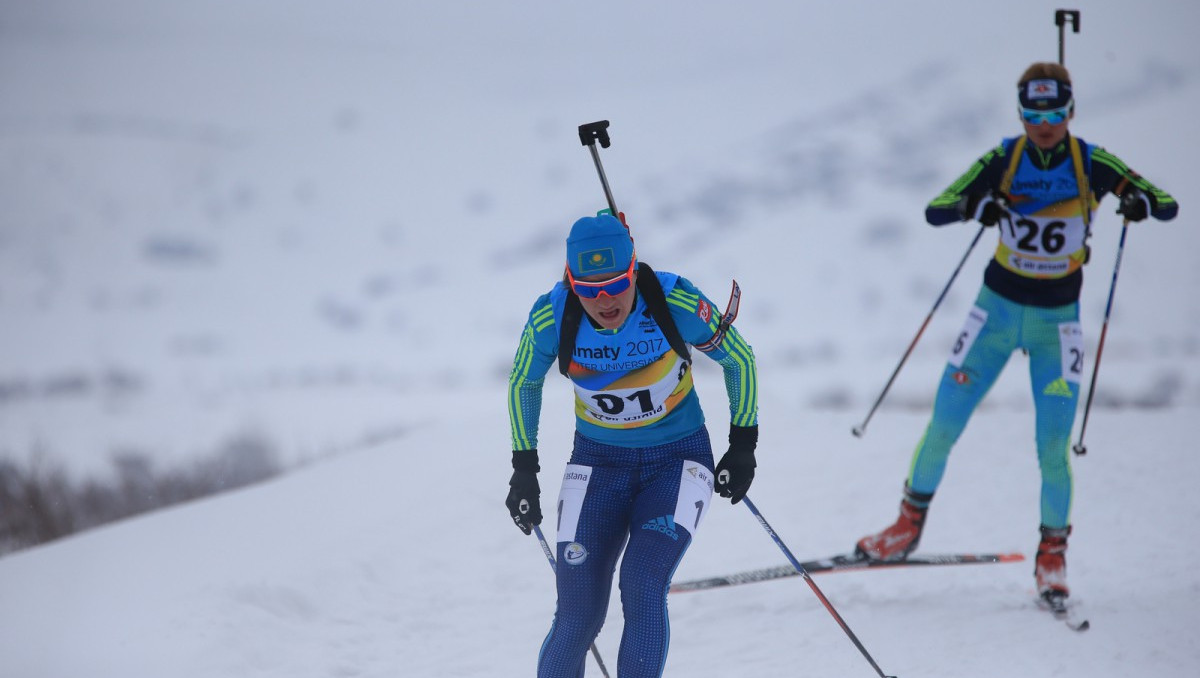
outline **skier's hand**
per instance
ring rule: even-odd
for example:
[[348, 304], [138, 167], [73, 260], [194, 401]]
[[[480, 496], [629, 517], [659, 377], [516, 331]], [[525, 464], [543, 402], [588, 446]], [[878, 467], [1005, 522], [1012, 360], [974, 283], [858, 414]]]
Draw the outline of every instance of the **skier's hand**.
[[510, 489], [505, 503], [515, 524], [527, 535], [531, 533], [534, 526], [542, 523], [542, 515], [540, 507], [540, 489], [537, 478], [537, 473], [540, 469], [536, 449], [532, 450], [513, 450], [513, 463], [514, 470], [509, 483]]
[[1121, 215], [1131, 222], [1139, 222], [1145, 220], [1149, 215], [1150, 207], [1148, 199], [1142, 191], [1130, 188], [1122, 195], [1116, 213]]
[[717, 465], [715, 471], [716, 480], [714, 486], [721, 497], [731, 498], [731, 504], [737, 504], [746, 496], [755, 475], [756, 462], [755, 451], [758, 434], [758, 426], [744, 427], [730, 425], [729, 448]]
[[984, 226], [995, 226], [1007, 212], [1004, 205], [991, 194], [974, 194], [976, 195], [965, 196], [960, 203], [959, 210], [964, 219], [974, 219]]
[[996, 225], [1005, 213], [1004, 208], [997, 202], [990, 199], [986, 199], [982, 203], [976, 215], [976, 220], [984, 226], [992, 226]]

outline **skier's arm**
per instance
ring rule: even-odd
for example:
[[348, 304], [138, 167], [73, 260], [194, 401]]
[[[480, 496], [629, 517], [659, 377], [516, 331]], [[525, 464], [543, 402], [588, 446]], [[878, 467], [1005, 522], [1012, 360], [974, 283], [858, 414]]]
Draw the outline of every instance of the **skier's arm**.
[[1138, 190], [1148, 199], [1150, 206], [1150, 215], [1156, 219], [1166, 221], [1174, 218], [1178, 211], [1178, 204], [1173, 197], [1131, 169], [1119, 158], [1100, 147], [1094, 147], [1092, 154], [1091, 188], [1098, 200], [1111, 191], [1121, 197], [1131, 190]]
[[549, 295], [543, 295], [534, 305], [522, 333], [510, 374], [508, 388], [508, 407], [513, 445], [513, 450], [536, 450], [544, 379], [547, 372], [556, 359], [558, 346], [557, 328]]
[[974, 216], [976, 207], [981, 199], [998, 188], [1008, 161], [1006, 146], [1002, 143], [979, 159], [960, 177], [929, 203], [926, 209], [926, 218], [928, 223], [934, 226], [941, 226], [955, 222], [963, 221]]

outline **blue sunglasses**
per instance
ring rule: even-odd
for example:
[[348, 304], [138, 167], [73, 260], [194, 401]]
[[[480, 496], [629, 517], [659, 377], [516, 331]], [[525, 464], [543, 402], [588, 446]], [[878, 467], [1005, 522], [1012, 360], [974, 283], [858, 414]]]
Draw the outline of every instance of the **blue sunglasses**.
[[1032, 125], [1039, 125], [1045, 122], [1051, 125], [1057, 125], [1062, 123], [1068, 119], [1073, 107], [1073, 103], [1069, 103], [1062, 107], [1054, 109], [1044, 110], [1031, 109], [1022, 107], [1019, 108], [1023, 121]]

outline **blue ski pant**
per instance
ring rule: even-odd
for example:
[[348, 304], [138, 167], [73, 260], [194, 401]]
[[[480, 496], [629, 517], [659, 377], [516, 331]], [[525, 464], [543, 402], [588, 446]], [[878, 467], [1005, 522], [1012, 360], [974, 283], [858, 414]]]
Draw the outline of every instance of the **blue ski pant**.
[[915, 450], [907, 482], [914, 492], [933, 494], [945, 472], [950, 450], [962, 433], [972, 413], [994, 383], [1013, 352], [1019, 348], [1027, 350], [1035, 414], [1035, 440], [1041, 476], [1041, 522], [1048, 527], [1059, 528], [1068, 526], [1073, 492], [1073, 481], [1068, 451], [1080, 390], [1080, 379], [1083, 369], [1083, 344], [1077, 303], [1051, 308], [1027, 306], [1005, 299], [984, 285], [956, 341], [938, 388], [930, 423]]
[[578, 678], [583, 676], [588, 649], [602, 627], [607, 611], [616, 564], [621, 559], [620, 596], [625, 622], [619, 650], [617, 673], [621, 678], [659, 678], [663, 672], [670, 639], [667, 599], [671, 579], [711, 502], [713, 481], [711, 443], [704, 427], [680, 440], [652, 447], [625, 448], [602, 444], [576, 434], [573, 454], [564, 474], [558, 505], [557, 546], [557, 607], [552, 625], [540, 651], [537, 678]]

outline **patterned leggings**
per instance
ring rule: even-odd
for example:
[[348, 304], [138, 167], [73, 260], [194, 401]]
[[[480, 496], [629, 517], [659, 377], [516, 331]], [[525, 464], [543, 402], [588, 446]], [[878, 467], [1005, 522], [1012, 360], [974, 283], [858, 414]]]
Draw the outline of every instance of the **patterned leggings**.
[[583, 675], [587, 653], [605, 620], [617, 559], [621, 559], [620, 591], [625, 623], [619, 652], [617, 674], [623, 678], [659, 678], [664, 668], [670, 637], [666, 595], [673, 575], [711, 501], [713, 460], [708, 432], [703, 427], [683, 439], [664, 445], [640, 448], [624, 448], [601, 444], [576, 434], [574, 452], [565, 473], [558, 506], [557, 569], [558, 603], [552, 627], [542, 646], [538, 664], [538, 678], [578, 678]]
[[976, 407], [994, 383], [1014, 350], [1024, 348], [1029, 354], [1031, 383], [1036, 415], [1036, 444], [1041, 476], [1041, 522], [1048, 527], [1059, 528], [1068, 526], [1074, 485], [1068, 451], [1080, 390], [1080, 378], [1083, 366], [1083, 343], [1078, 321], [1078, 303], [1052, 308], [1025, 306], [1006, 299], [984, 286], [956, 342], [938, 389], [931, 420], [913, 456], [908, 479], [909, 486], [916, 492], [933, 494], [942, 478], [952, 446], [957, 441]]

